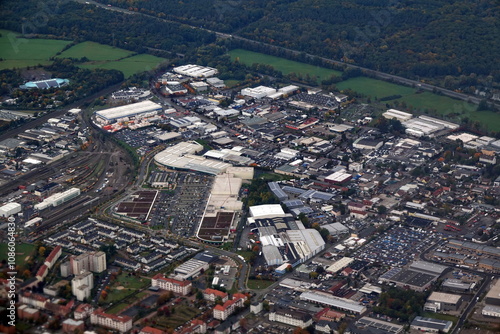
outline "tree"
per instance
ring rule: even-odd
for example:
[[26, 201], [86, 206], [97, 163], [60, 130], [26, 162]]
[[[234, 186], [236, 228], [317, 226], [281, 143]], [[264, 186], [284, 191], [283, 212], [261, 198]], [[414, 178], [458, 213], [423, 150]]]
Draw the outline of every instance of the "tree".
[[198, 291], [196, 294], [196, 299], [199, 300], [203, 300], [204, 298], [203, 293], [202, 291]]
[[40, 246], [38, 250], [39, 255], [42, 257], [46, 256], [45, 255], [46, 249], [44, 246]]
[[383, 205], [381, 205], [377, 207], [377, 211], [379, 214], [383, 214], [387, 213], [387, 208]]

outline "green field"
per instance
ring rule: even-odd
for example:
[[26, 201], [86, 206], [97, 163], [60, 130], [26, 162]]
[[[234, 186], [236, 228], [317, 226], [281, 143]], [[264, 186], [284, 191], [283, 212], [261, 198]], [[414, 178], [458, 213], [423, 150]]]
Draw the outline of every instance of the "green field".
[[119, 276], [118, 275], [117, 279], [114, 284], [116, 286], [123, 286], [126, 288], [136, 289], [140, 289], [144, 288], [150, 284], [150, 280], [147, 279], [142, 277], [134, 276], [130, 276], [125, 272], [124, 272]]
[[399, 95], [404, 96], [412, 94], [415, 92], [415, 89], [408, 87], [394, 84], [379, 80], [369, 78], [365, 77], [357, 77], [340, 82], [336, 84], [337, 89], [341, 91], [346, 89], [350, 89], [365, 95], [374, 99], [375, 97], [380, 98], [393, 95]]
[[477, 107], [476, 105], [429, 92], [417, 93], [416, 89], [366, 77], [356, 77], [336, 84], [337, 89], [342, 90], [347, 89], [351, 89], [373, 99], [378, 98], [395, 95], [401, 95], [401, 98], [389, 101], [387, 103], [401, 102], [404, 101], [409, 109], [427, 113], [430, 115], [441, 117], [449, 115], [446, 120], [457, 123], [463, 118], [467, 117], [472, 121], [476, 121], [491, 131], [500, 131], [500, 114], [489, 111], [476, 111]]
[[1, 35], [0, 40], [0, 58], [5, 59], [0, 62], [0, 70], [12, 68], [23, 68], [28, 66], [32, 66], [40, 64], [45, 65], [50, 64], [49, 58], [54, 56], [66, 46], [70, 41], [46, 39], [34, 39], [18, 38], [18, 33], [6, 30], [0, 30]]
[[293, 61], [278, 57], [241, 49], [235, 49], [228, 52], [233, 61], [237, 59], [242, 63], [246, 65], [250, 65], [257, 63], [269, 65], [286, 75], [293, 72], [297, 74], [305, 75], [308, 74], [313, 77], [318, 77], [320, 81], [330, 78], [333, 75], [340, 76], [341, 72], [321, 67], [295, 61]]
[[96, 61], [84, 63], [79, 67], [86, 68], [93, 68], [114, 69], [118, 70], [124, 73], [124, 76], [127, 78], [134, 74], [146, 71], [153, 69], [166, 60], [166, 59], [146, 54], [141, 54], [115, 61]]
[[[26, 262], [25, 259], [28, 256], [32, 254], [35, 249], [35, 245], [23, 243], [24, 244], [16, 244], [16, 265], [20, 265], [21, 266]], [[7, 254], [8, 252], [8, 247], [7, 243], [0, 243], [0, 260], [7, 260], [8, 258]]]
[[85, 57], [92, 61], [98, 61], [115, 60], [131, 56], [133, 52], [118, 48], [93, 42], [83, 42], [73, 46], [67, 50], [61, 53], [58, 57], [63, 58], [80, 58]]
[[120, 303], [111, 307], [110, 309], [106, 310], [106, 313], [111, 314], [117, 314], [124, 310], [125, 309], [131, 305], [124, 303]]

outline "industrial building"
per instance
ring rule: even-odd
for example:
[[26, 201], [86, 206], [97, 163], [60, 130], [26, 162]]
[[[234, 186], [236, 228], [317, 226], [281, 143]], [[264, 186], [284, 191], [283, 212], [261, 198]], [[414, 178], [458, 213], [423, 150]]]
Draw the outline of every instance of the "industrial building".
[[96, 121], [101, 125], [105, 125], [114, 123], [118, 121], [128, 121], [134, 119], [139, 119], [154, 116], [158, 114], [162, 109], [161, 105], [148, 100], [144, 101], [122, 106], [101, 110], [95, 112]]
[[16, 214], [20, 212], [21, 212], [22, 209], [21, 204], [13, 202], [9, 203], [8, 203], [0, 207], [0, 217], [8, 217]]
[[362, 314], [367, 311], [366, 307], [348, 299], [340, 298], [327, 293], [321, 292], [311, 291], [307, 291], [300, 294], [300, 299], [325, 306], [327, 306], [344, 311], [355, 314]]
[[413, 118], [402, 123], [405, 128], [406, 128], [405, 132], [410, 135], [414, 136], [419, 137], [425, 136], [432, 137], [437, 133], [443, 130], [448, 129], [444, 125], [430, 120], [418, 118]]
[[414, 261], [409, 267], [404, 269], [396, 267], [392, 268], [381, 276], [379, 277], [380, 281], [396, 284], [396, 286], [403, 288], [408, 288], [417, 291], [425, 291], [433, 282], [437, 280], [442, 273], [447, 267], [422, 261]]
[[335, 223], [324, 225], [320, 226], [323, 228], [326, 228], [330, 233], [330, 235], [335, 236], [340, 236], [338, 235], [349, 233], [349, 228], [348, 228], [340, 223], [337, 222]]
[[494, 283], [490, 290], [488, 292], [485, 298], [485, 303], [490, 305], [499, 306], [500, 306], [500, 279], [497, 279]]
[[34, 208], [37, 210], [43, 210], [49, 207], [56, 207], [80, 195], [80, 193], [81, 193], [79, 188], [71, 188], [61, 193], [57, 193], [47, 198], [43, 201], [42, 202], [35, 205]]
[[451, 321], [442, 320], [417, 316], [414, 319], [411, 324], [411, 328], [414, 329], [425, 332], [437, 332], [441, 331], [447, 334], [453, 325], [453, 322]]
[[172, 68], [174, 72], [183, 75], [195, 78], [207, 78], [218, 74], [218, 70], [214, 68], [201, 66], [197, 65], [190, 64]]
[[352, 179], [352, 174], [348, 173], [347, 173], [344, 171], [337, 171], [325, 177], [324, 181], [327, 182], [335, 184], [343, 184], [347, 182]]
[[409, 120], [414, 117], [413, 116], [411, 113], [408, 113], [404, 112], [394, 109], [389, 109], [381, 115], [387, 119], [395, 119], [401, 121], [399, 122], [404, 122]]
[[276, 89], [264, 86], [257, 86], [259, 87], [251, 88], [245, 88], [241, 90], [241, 95], [254, 98], [257, 99], [261, 99], [265, 97], [271, 96], [277, 92]]
[[193, 141], [188, 142], [182, 142], [176, 145], [167, 148], [161, 152], [155, 155], [154, 160], [157, 165], [182, 170], [191, 170], [214, 175], [222, 173], [228, 168], [233, 166], [231, 164], [216, 160], [194, 155], [194, 154], [203, 151], [203, 146]]
[[385, 321], [369, 317], [361, 317], [355, 324], [357, 328], [363, 329], [367, 330], [367, 333], [375, 333], [394, 334], [398, 334], [403, 332], [404, 326]]
[[453, 294], [438, 292], [433, 292], [428, 298], [426, 303], [424, 306], [424, 310], [435, 312], [444, 311], [457, 311], [460, 306], [462, 300], [462, 296]]
[[382, 140], [378, 140], [366, 138], [360, 137], [362, 138], [358, 138], [353, 144], [353, 147], [357, 149], [364, 150], [376, 150], [382, 147], [384, 143]]

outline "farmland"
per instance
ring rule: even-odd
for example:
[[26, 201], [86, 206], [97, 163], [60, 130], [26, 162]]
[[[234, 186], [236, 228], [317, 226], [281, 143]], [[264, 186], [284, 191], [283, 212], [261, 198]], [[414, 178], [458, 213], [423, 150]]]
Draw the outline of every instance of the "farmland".
[[48, 59], [54, 56], [64, 48], [71, 41], [48, 39], [29, 39], [16, 37], [18, 34], [14, 32], [6, 30], [0, 30], [1, 35], [0, 40], [0, 58], [4, 59], [0, 63], [0, 70], [16, 68], [23, 68], [29, 66], [34, 66], [39, 64], [43, 65], [47, 65], [52, 62]]
[[236, 49], [229, 51], [232, 61], [237, 59], [242, 63], [249, 66], [255, 63], [266, 64], [281, 72], [285, 75], [293, 73], [304, 75], [308, 74], [312, 77], [317, 77], [319, 81], [327, 79], [333, 75], [340, 76], [341, 72], [321, 67], [295, 61], [293, 61], [278, 57], [241, 49]]

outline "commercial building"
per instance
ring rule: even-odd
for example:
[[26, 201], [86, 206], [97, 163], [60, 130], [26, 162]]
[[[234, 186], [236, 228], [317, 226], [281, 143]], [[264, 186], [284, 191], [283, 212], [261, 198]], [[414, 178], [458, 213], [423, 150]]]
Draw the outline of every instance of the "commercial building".
[[413, 136], [420, 137], [424, 136], [433, 137], [435, 133], [447, 128], [443, 125], [429, 120], [419, 118], [415, 118], [406, 121], [402, 123], [406, 129], [406, 133]]
[[485, 305], [483, 309], [482, 310], [481, 314], [485, 316], [495, 317], [499, 318], [500, 316], [500, 306], [489, 305]]
[[460, 292], [462, 293], [470, 291], [472, 287], [472, 283], [470, 283], [464, 282], [458, 279], [453, 279], [449, 278], [444, 281], [442, 285], [442, 288], [449, 291]]
[[78, 299], [76, 300], [82, 301], [86, 299], [84, 298], [90, 297], [91, 291], [94, 286], [94, 278], [92, 273], [88, 271], [84, 271], [77, 275], [71, 280], [72, 294]]
[[379, 333], [390, 334], [398, 334], [403, 332], [404, 326], [381, 320], [369, 317], [362, 317], [354, 324], [358, 328], [367, 330], [367, 332]]
[[207, 78], [218, 74], [218, 70], [214, 68], [201, 66], [197, 65], [190, 64], [172, 68], [174, 72], [183, 75], [195, 78]]
[[109, 314], [104, 313], [103, 309], [98, 309], [91, 314], [91, 324], [100, 326], [111, 329], [116, 330], [122, 333], [132, 330], [132, 318], [128, 316], [120, 316]]
[[327, 306], [347, 312], [355, 314], [362, 314], [366, 312], [366, 307], [350, 300], [342, 298], [336, 297], [330, 294], [322, 292], [311, 291], [307, 291], [300, 294], [300, 299], [325, 306]]
[[352, 179], [352, 174], [347, 173], [344, 171], [337, 171], [325, 177], [324, 181], [330, 183], [339, 185], [347, 182]]
[[312, 324], [312, 316], [308, 313], [301, 310], [296, 309], [286, 308], [276, 306], [269, 312], [269, 320], [287, 324], [295, 327], [306, 328]]
[[276, 89], [264, 86], [257, 86], [259, 87], [251, 88], [245, 88], [241, 90], [241, 95], [251, 97], [257, 99], [261, 99], [265, 97], [267, 97], [276, 93]]
[[396, 267], [392, 268], [381, 276], [379, 277], [380, 281], [396, 284], [396, 286], [404, 288], [409, 288], [416, 291], [425, 291], [433, 282], [437, 280], [442, 273], [448, 267], [422, 261], [414, 261], [409, 267], [404, 269]]
[[404, 112], [394, 109], [389, 109], [381, 115], [387, 119], [396, 119], [402, 122], [406, 121], [414, 117], [413, 116], [411, 113], [408, 113]]
[[0, 207], [0, 217], [8, 217], [18, 213], [21, 212], [22, 209], [21, 204], [12, 202], [10, 203], [8, 203]]
[[201, 273], [201, 271], [206, 271], [209, 267], [209, 263], [193, 258], [184, 263], [179, 266], [174, 270], [175, 278], [179, 280], [187, 280], [199, 276]]
[[265, 205], [251, 206], [249, 209], [250, 217], [256, 218], [269, 216], [270, 217], [274, 217], [278, 216], [285, 215], [285, 213], [282, 208], [280, 204], [263, 204]]
[[329, 273], [334, 274], [349, 266], [354, 260], [353, 258], [347, 257], [343, 257], [343, 258], [337, 261], [328, 267], [326, 270]]
[[453, 325], [453, 322], [450, 321], [427, 318], [418, 316], [411, 322], [411, 328], [414, 329], [427, 332], [437, 332], [441, 331], [445, 333], [449, 331]]
[[162, 109], [161, 105], [148, 100], [144, 101], [122, 106], [106, 109], [100, 110], [95, 113], [96, 120], [99, 124], [104, 125], [111, 124], [116, 122], [125, 121], [135, 120], [154, 116], [158, 114]]
[[500, 306], [500, 279], [497, 279], [494, 283], [490, 290], [488, 292], [485, 298], [485, 303], [490, 305], [499, 306]]
[[37, 204], [33, 207], [37, 210], [43, 210], [50, 207], [56, 207], [70, 200], [75, 198], [80, 195], [81, 192], [79, 188], [71, 188], [63, 192], [54, 194], [50, 196], [40, 203]]
[[182, 281], [176, 280], [177, 279], [166, 278], [163, 274], [159, 273], [153, 277], [151, 283], [153, 287], [158, 287], [163, 290], [170, 291], [183, 295], [187, 295], [191, 290], [192, 286], [192, 282], [186, 280]]
[[428, 298], [426, 303], [424, 306], [424, 310], [435, 312], [444, 311], [457, 311], [460, 305], [462, 300], [462, 296], [453, 294], [438, 292], [433, 292]]
[[354, 141], [353, 146], [354, 148], [362, 150], [376, 150], [383, 146], [384, 142], [381, 140], [372, 139], [366, 138], [361, 137]]

